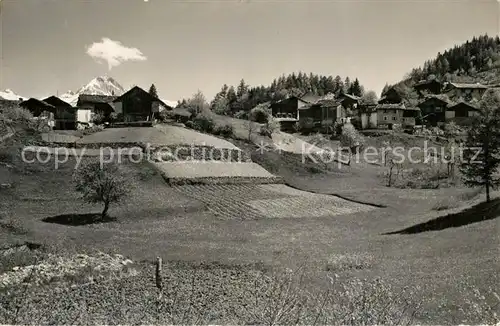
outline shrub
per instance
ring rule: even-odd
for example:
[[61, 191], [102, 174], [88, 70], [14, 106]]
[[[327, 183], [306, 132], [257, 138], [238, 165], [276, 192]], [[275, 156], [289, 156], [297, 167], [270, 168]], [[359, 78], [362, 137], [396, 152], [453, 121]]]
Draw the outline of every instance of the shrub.
[[123, 120], [123, 114], [121, 113], [112, 112], [110, 118], [111, 122], [122, 122]]
[[240, 119], [247, 120], [249, 115], [247, 111], [241, 111], [243, 110], [236, 112], [234, 116], [235, 118]]
[[195, 128], [194, 123], [193, 121], [189, 120], [185, 122], [185, 126], [188, 128], [194, 129]]
[[92, 160], [85, 163], [78, 169], [74, 172], [73, 179], [76, 190], [82, 194], [84, 200], [91, 203], [103, 203], [104, 207], [101, 216], [102, 219], [106, 218], [110, 203], [118, 202], [127, 195], [130, 189], [126, 176], [121, 170], [118, 164], [114, 163], [104, 163], [99, 160]]
[[104, 123], [105, 122], [105, 118], [103, 114], [99, 113], [95, 113], [91, 115], [93, 116], [92, 117], [91, 122], [97, 125], [100, 125]]
[[404, 132], [404, 130], [401, 124], [394, 124], [392, 128], [393, 132], [394, 133], [399, 134]]
[[193, 121], [193, 128], [197, 130], [209, 133], [213, 132], [215, 128], [215, 122], [209, 113], [205, 112], [202, 112], [195, 117]]
[[101, 125], [93, 125], [95, 126], [88, 127], [83, 129], [82, 132], [85, 135], [89, 135], [104, 130], [104, 127]]
[[310, 117], [305, 118], [301, 119], [300, 119], [298, 123], [298, 131], [302, 133], [308, 133], [312, 131], [314, 127], [314, 119]]
[[271, 117], [270, 116], [268, 120], [260, 129], [260, 133], [262, 136], [271, 137], [273, 136], [271, 135], [280, 129], [280, 125], [279, 122], [275, 119]]
[[225, 125], [218, 126], [214, 129], [213, 133], [216, 135], [218, 135], [229, 138], [234, 136], [234, 128], [233, 126], [229, 124], [225, 124]]
[[249, 116], [251, 121], [257, 122], [260, 123], [267, 123], [269, 119], [270, 115], [269, 110], [261, 106], [257, 106], [251, 110]]
[[347, 123], [342, 126], [341, 138], [340, 136], [341, 147], [345, 147], [351, 149], [351, 151], [356, 151], [360, 149], [362, 147], [364, 140], [363, 136], [356, 130], [352, 124], [348, 123]]
[[33, 121], [33, 117], [32, 113], [28, 110], [18, 106], [14, 106], [16, 107], [10, 107], [4, 108], [2, 112], [0, 114], [0, 121], [2, 121], [8, 124], [14, 123], [15, 124], [19, 123], [24, 124], [28, 124], [32, 122]]
[[163, 110], [163, 111], [159, 113], [159, 119], [161, 122], [165, 122], [169, 120], [171, 120], [175, 118], [175, 115], [173, 111], [169, 110]]

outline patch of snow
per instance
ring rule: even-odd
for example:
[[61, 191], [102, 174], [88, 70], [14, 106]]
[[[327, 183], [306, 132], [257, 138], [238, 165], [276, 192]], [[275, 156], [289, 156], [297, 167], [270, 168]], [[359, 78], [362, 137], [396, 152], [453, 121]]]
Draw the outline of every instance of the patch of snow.
[[178, 102], [179, 101], [173, 101], [162, 99], [163, 102], [169, 106], [173, 108], [175, 108], [177, 106]]
[[16, 101], [20, 99], [26, 100], [28, 98], [19, 95], [14, 92], [10, 89], [5, 89], [4, 91], [0, 91], [0, 98], [2, 99]]

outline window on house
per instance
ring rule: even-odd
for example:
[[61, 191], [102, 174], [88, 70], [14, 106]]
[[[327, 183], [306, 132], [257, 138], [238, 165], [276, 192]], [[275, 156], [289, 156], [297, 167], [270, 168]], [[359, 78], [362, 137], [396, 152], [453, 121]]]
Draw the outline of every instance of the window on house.
[[435, 108], [436, 113], [437, 112], [441, 112], [442, 108], [441, 110], [441, 106], [440, 108], [439, 106]]
[[396, 120], [396, 117], [392, 117], [392, 120]]
[[384, 109], [384, 113], [387, 113], [387, 109]]
[[384, 120], [387, 120], [387, 116], [384, 116]]

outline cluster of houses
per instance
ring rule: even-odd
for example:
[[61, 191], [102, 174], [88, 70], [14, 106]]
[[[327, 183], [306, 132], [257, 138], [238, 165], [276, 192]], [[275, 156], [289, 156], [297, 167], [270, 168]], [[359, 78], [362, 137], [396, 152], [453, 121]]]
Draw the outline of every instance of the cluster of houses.
[[497, 87], [478, 84], [448, 83], [442, 83], [434, 79], [417, 83], [414, 87], [419, 97], [417, 107], [409, 107], [404, 104], [403, 97], [395, 87], [388, 89], [378, 103], [372, 104], [363, 104], [359, 97], [349, 94], [343, 94], [336, 98], [323, 98], [310, 94], [299, 97], [291, 97], [270, 105], [273, 115], [280, 123], [283, 130], [288, 129], [306, 119], [313, 122], [315, 127], [336, 121], [343, 122], [357, 118], [361, 129], [392, 129], [395, 125], [407, 130], [413, 130], [417, 124], [435, 127], [440, 127], [448, 122], [453, 121], [459, 125], [467, 125], [479, 111], [478, 103], [485, 91], [491, 87]]
[[85, 94], [79, 94], [76, 105], [72, 105], [55, 96], [51, 96], [41, 100], [33, 98], [20, 102], [20, 106], [30, 111], [35, 117], [48, 116], [54, 129], [67, 129], [71, 130], [83, 128], [92, 125], [96, 117], [100, 117], [101, 121], [106, 122], [116, 122], [121, 123], [152, 121], [157, 118], [159, 113], [164, 110], [172, 110], [172, 108], [156, 97], [139, 87], [135, 86], [120, 96], [95, 95]]

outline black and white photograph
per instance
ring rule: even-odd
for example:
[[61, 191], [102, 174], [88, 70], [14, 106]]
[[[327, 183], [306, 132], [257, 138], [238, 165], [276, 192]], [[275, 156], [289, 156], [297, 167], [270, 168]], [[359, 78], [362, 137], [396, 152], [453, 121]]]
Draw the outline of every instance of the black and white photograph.
[[500, 325], [500, 0], [0, 0], [0, 325]]

